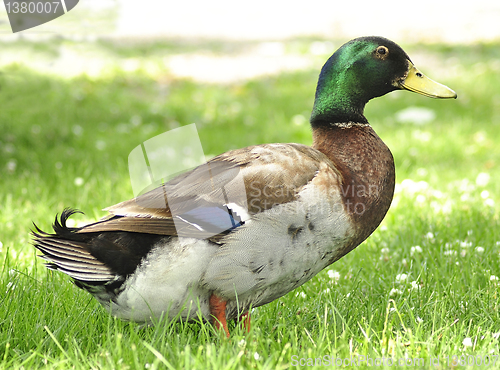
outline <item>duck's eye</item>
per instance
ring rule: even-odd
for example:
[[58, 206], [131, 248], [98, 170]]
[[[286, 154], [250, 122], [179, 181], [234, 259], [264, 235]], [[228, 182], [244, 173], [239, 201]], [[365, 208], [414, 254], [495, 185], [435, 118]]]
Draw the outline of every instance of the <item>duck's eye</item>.
[[381, 57], [386, 57], [389, 52], [388, 48], [384, 46], [380, 46], [376, 49], [376, 53]]

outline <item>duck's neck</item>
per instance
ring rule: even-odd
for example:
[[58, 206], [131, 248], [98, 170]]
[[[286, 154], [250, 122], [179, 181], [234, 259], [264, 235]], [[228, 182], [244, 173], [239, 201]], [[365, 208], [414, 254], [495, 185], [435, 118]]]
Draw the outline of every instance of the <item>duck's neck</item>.
[[310, 121], [313, 127], [334, 122], [351, 122], [368, 123], [363, 114], [364, 108], [366, 104], [373, 96], [367, 93], [367, 89], [362, 86], [362, 81], [354, 76], [351, 68], [346, 68], [344, 63], [338, 55], [334, 54], [324, 65], [319, 77], [315, 95], [315, 99]]
[[313, 128], [313, 148], [319, 150], [329, 158], [342, 176], [342, 193], [345, 208], [360, 229], [359, 235], [360, 242], [370, 235], [381, 222], [389, 208], [393, 197], [395, 178], [395, 173], [393, 157], [389, 149], [378, 136], [368, 123], [356, 123], [350, 122], [342, 124], [323, 125]]

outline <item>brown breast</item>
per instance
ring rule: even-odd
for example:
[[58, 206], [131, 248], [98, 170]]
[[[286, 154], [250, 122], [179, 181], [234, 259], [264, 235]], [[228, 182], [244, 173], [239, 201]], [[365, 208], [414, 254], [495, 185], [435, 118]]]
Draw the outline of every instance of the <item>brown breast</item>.
[[313, 134], [313, 148], [323, 152], [334, 164], [343, 177], [341, 192], [342, 192], [345, 208], [357, 227], [356, 237], [352, 242], [351, 248], [355, 247], [369, 236], [377, 227], [383, 219], [389, 208], [393, 197], [395, 181], [395, 171], [393, 157], [389, 149], [368, 124], [362, 124], [348, 123], [348, 124], [325, 126], [315, 128]]

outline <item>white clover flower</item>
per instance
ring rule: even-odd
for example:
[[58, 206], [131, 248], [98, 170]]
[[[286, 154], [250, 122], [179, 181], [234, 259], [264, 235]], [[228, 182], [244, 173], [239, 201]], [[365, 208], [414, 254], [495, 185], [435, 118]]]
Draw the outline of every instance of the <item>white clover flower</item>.
[[340, 280], [340, 273], [338, 271], [334, 270], [328, 270], [327, 272], [330, 279], [337, 281]]
[[491, 275], [489, 279], [491, 280], [489, 281], [498, 281], [499, 279], [500, 278], [494, 275]]
[[260, 355], [256, 352], [254, 354], [254, 358], [255, 360], [259, 360], [260, 359]]
[[300, 296], [302, 298], [307, 298], [307, 295], [302, 291], [300, 292], [296, 292], [295, 296], [297, 297]]
[[478, 174], [475, 181], [477, 186], [485, 186], [489, 183], [490, 179], [490, 175], [487, 173], [486, 173], [483, 172]]
[[394, 296], [397, 295], [402, 294], [402, 291], [396, 288], [395, 288], [391, 289], [391, 290], [389, 294], [390, 296]]
[[420, 286], [417, 281], [413, 281], [409, 284], [411, 284], [411, 290], [419, 290], [420, 288]]
[[476, 252], [481, 254], [484, 253], [485, 249], [483, 247], [479, 246], [475, 248], [475, 250]]
[[424, 195], [420, 194], [418, 196], [417, 194], [416, 201], [418, 203], [425, 203], [427, 199], [426, 198]]
[[416, 253], [421, 253], [423, 252], [422, 248], [418, 245], [416, 246], [411, 247], [410, 251], [410, 255], [412, 256]]
[[80, 177], [76, 177], [74, 180], [74, 185], [78, 187], [82, 186], [84, 183], [84, 179]]
[[418, 316], [417, 317], [416, 319], [417, 323], [422, 323], [424, 320]]
[[484, 203], [485, 205], [490, 207], [494, 207], [495, 203], [495, 201], [493, 199], [489, 198], [485, 200]]
[[407, 280], [408, 276], [409, 275], [402, 273], [404, 274], [398, 274], [396, 277], [396, 282], [402, 283], [403, 282]]
[[472, 339], [468, 337], [464, 339], [462, 343], [465, 347], [472, 347], [473, 343], [472, 344]]
[[434, 234], [431, 232], [429, 232], [424, 236], [428, 239], [434, 239]]

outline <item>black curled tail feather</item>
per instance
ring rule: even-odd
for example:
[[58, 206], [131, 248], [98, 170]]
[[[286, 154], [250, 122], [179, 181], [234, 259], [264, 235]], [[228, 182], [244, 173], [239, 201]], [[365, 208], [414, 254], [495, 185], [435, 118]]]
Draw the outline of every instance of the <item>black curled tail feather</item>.
[[75, 239], [75, 233], [81, 228], [71, 228], [66, 225], [68, 219], [73, 215], [78, 213], [82, 214], [84, 213], [80, 211], [75, 209], [69, 208], [65, 208], [61, 214], [60, 218], [56, 214], [55, 220], [53, 224], [53, 228], [54, 234], [50, 234], [43, 231], [34, 223], [33, 224], [35, 231], [32, 231], [33, 236], [36, 238], [49, 237], [59, 237], [71, 239]]

